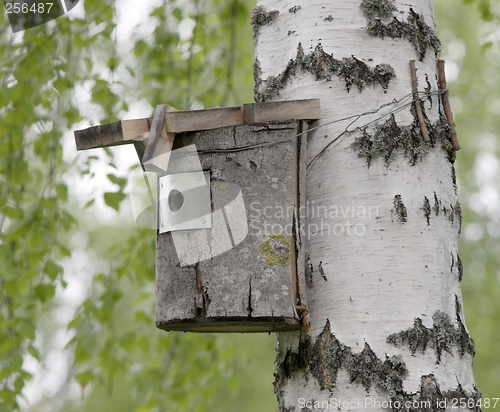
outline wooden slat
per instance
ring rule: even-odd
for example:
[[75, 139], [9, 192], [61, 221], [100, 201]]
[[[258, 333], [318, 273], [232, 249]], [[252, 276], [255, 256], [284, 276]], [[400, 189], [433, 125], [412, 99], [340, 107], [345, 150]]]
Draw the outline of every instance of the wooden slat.
[[[320, 99], [301, 100], [248, 104], [242, 106], [186, 111], [179, 111], [168, 105], [161, 105], [165, 107], [163, 131], [157, 131], [157, 136], [163, 135], [161, 140], [150, 140], [155, 149], [147, 155], [144, 161], [149, 161], [164, 150], [159, 146], [169, 142], [169, 134], [207, 130], [230, 126], [236, 126], [246, 124], [251, 125], [272, 122], [278, 122], [298, 120], [320, 119]], [[152, 125], [153, 118], [142, 118], [144, 119], [124, 120], [113, 123], [91, 127], [87, 129], [75, 131], [75, 138], [78, 151], [94, 148], [114, 146], [132, 142], [149, 130]]]
[[149, 119], [145, 118], [144, 119], [124, 120], [108, 124], [95, 126], [82, 130], [78, 130], [74, 132], [77, 150], [85, 150], [94, 148], [109, 147], [130, 143], [144, 132], [149, 132]]
[[173, 133], [179, 133], [191, 131], [195, 131], [208, 130], [222, 127], [240, 125], [244, 124], [243, 119], [242, 108], [239, 106], [233, 107], [206, 109], [201, 110], [183, 111], [174, 112], [166, 114], [167, 131]]
[[320, 118], [320, 99], [308, 99], [306, 100], [300, 100], [277, 102], [271, 102], [251, 104], [243, 104], [244, 119], [245, 123], [250, 125], [255, 124], [270, 122], [297, 120], [311, 120]]
[[166, 128], [166, 115], [177, 110], [171, 106], [167, 105], [158, 105], [156, 108], [144, 153], [141, 162], [147, 171], [153, 171], [158, 172], [167, 171], [169, 156], [160, 156], [171, 152], [175, 135], [175, 133], [168, 132]]

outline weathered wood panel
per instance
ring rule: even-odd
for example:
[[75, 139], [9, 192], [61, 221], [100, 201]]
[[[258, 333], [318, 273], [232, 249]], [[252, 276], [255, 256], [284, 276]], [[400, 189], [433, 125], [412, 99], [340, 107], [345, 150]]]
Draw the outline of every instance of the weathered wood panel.
[[[301, 131], [299, 122], [262, 126], [238, 126], [206, 131], [177, 134], [173, 149], [195, 144], [199, 153], [199, 162], [196, 156], [175, 156], [175, 151], [170, 159], [168, 174], [202, 170], [210, 172], [212, 211], [212, 229], [157, 234], [157, 275], [156, 286], [157, 326], [162, 329], [206, 332], [260, 332], [297, 329], [303, 327], [295, 307], [305, 305], [305, 298], [298, 289], [304, 286], [304, 253], [300, 235], [300, 216], [296, 213], [303, 194], [300, 190], [305, 159], [305, 149], [300, 137], [283, 143], [230, 153], [203, 153], [203, 151], [238, 148], [262, 143], [277, 142], [295, 136]], [[243, 202], [244, 210], [239, 209], [238, 200]]]

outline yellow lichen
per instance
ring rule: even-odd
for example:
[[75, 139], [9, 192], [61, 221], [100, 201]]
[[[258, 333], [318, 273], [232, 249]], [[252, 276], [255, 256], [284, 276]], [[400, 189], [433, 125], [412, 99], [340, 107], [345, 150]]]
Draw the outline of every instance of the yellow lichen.
[[283, 235], [271, 235], [267, 241], [263, 242], [260, 248], [260, 252], [265, 256], [266, 262], [268, 265], [275, 266], [286, 266], [290, 265], [290, 245]]

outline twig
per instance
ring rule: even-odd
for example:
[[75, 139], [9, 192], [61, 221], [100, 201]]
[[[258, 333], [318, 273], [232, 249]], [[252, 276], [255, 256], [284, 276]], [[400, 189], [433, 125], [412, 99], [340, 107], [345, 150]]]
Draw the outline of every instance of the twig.
[[421, 107], [420, 102], [418, 91], [418, 87], [416, 71], [416, 67], [415, 60], [411, 60], [410, 63], [411, 74], [412, 88], [413, 96], [415, 104], [415, 108], [419, 124], [423, 138], [425, 142], [429, 142], [430, 140], [425, 123]]
[[446, 117], [451, 130], [451, 134], [450, 138], [453, 149], [457, 150], [461, 149], [458, 141], [454, 119], [449, 100], [448, 91], [446, 87], [445, 66], [444, 60], [438, 60], [438, 73], [439, 85], [440, 89], [446, 90], [442, 94], [441, 98], [445, 114]]

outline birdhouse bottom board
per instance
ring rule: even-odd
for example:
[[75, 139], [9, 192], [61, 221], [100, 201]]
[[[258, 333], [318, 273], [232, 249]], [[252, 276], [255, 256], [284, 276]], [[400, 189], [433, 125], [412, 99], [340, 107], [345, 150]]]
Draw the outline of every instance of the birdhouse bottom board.
[[[298, 136], [307, 126], [306, 122], [294, 121], [249, 126], [245, 125], [177, 134], [166, 175], [170, 175], [169, 181], [189, 180], [187, 174], [196, 172], [201, 186], [208, 185], [210, 189], [210, 215], [196, 216], [188, 225], [198, 220], [197, 228], [171, 231], [157, 234], [156, 295], [156, 326], [167, 331], [222, 332], [272, 332], [301, 329], [303, 312], [297, 309], [306, 307], [305, 296], [304, 249], [300, 231], [302, 220], [299, 210], [304, 201], [303, 181], [305, 177], [305, 137]], [[189, 187], [190, 193], [182, 197], [182, 182], [175, 189], [181, 192], [180, 210], [199, 199], [194, 191], [203, 189]], [[161, 227], [161, 209], [170, 206], [166, 195], [159, 203]], [[189, 154], [181, 155], [189, 147]]]

